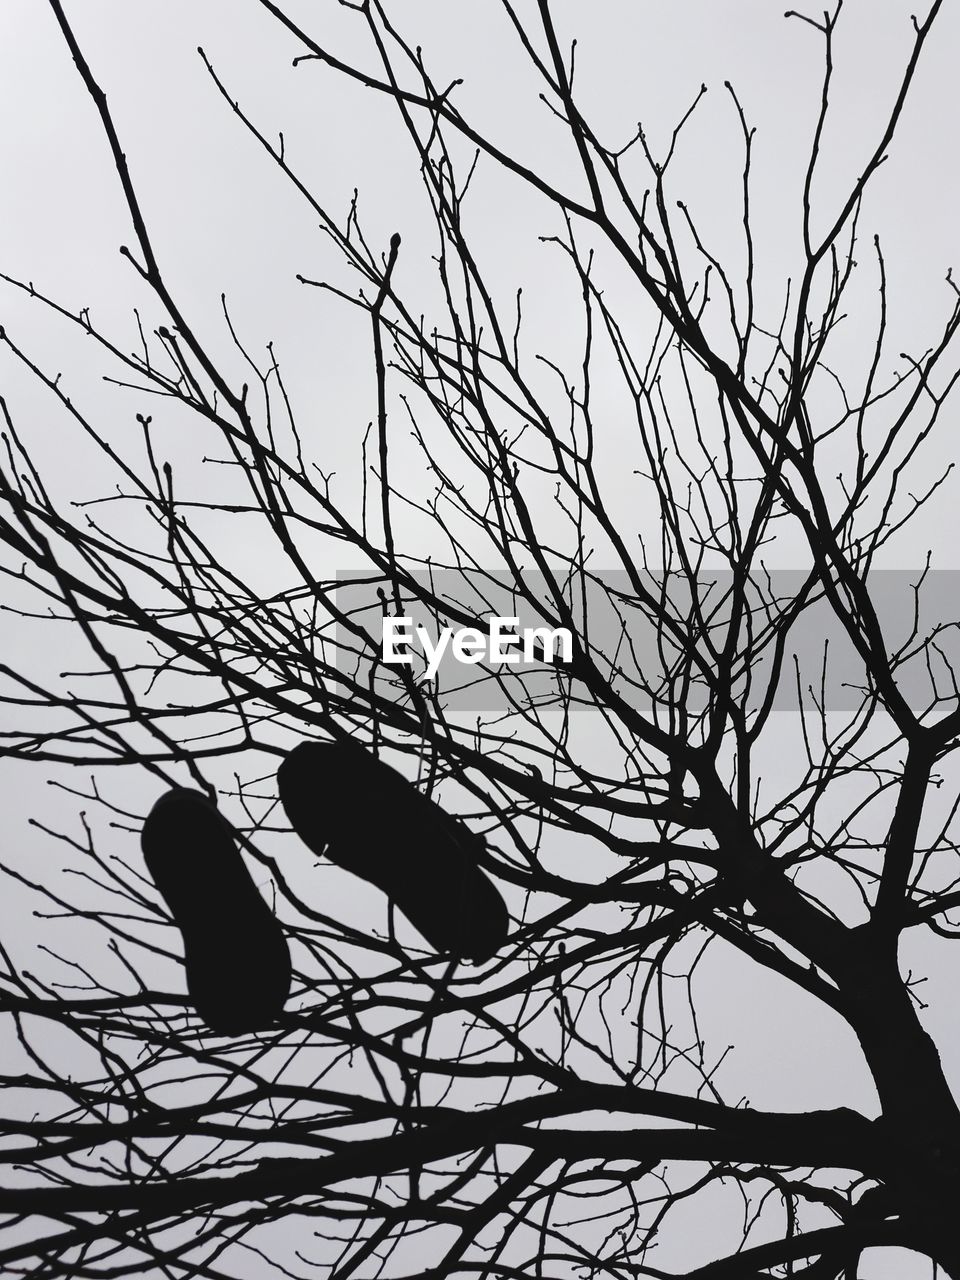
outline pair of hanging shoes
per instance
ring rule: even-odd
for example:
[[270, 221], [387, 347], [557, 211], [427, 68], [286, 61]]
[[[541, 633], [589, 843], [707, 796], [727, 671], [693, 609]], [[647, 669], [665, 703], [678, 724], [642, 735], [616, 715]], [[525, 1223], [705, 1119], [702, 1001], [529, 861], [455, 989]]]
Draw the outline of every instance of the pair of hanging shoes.
[[[504, 899], [477, 863], [484, 843], [462, 822], [423, 795], [400, 774], [351, 740], [301, 744], [286, 756], [277, 773], [280, 800], [293, 828], [310, 849], [380, 888], [438, 952], [479, 962], [492, 957], [506, 939], [509, 922]], [[177, 787], [159, 798], [145, 821], [140, 843], [148, 869], [182, 934], [189, 993], [199, 1016], [213, 1029], [228, 1036], [265, 1028], [276, 1020], [289, 993], [291, 970], [289, 950], [280, 924], [259, 893], [240, 854], [232, 829], [206, 794]]]

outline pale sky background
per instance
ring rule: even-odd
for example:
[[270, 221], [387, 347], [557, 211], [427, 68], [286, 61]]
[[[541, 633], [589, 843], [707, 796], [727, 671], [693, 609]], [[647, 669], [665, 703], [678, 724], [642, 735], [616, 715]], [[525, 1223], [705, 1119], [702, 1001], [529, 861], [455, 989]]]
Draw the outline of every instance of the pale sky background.
[[[351, 282], [324, 237], [215, 90], [196, 51], [201, 44], [231, 92], [267, 134], [284, 133], [288, 156], [341, 219], [356, 186], [367, 237], [385, 248], [393, 230], [403, 235], [397, 282], [433, 306], [435, 284], [426, 269], [433, 245], [411, 145], [387, 103], [314, 63], [290, 67], [299, 46], [249, 0], [68, 0], [67, 15], [109, 100], [161, 265], [181, 308], [216, 350], [227, 349], [218, 299], [224, 290], [238, 333], [258, 353], [272, 340], [305, 429], [316, 434], [345, 485], [357, 483], [360, 439], [373, 407], [367, 320], [297, 282], [296, 273]], [[785, 278], [798, 270], [798, 196], [819, 96], [822, 45], [815, 32], [766, 0], [602, 0], [581, 4], [554, 5], [559, 28], [578, 37], [578, 100], [602, 132], [625, 141], [641, 118], [654, 149], [663, 151], [673, 125], [705, 82], [709, 89], [678, 156], [672, 179], [720, 257], [738, 252], [740, 136], [723, 81], [732, 81], [756, 134], [754, 159], [758, 313], [762, 325], [776, 323]], [[152, 308], [118, 245], [135, 241], [104, 137], [47, 6], [34, 0], [5, 0], [0, 15], [0, 174], [0, 271], [34, 282], [69, 307], [89, 306], [96, 321], [131, 348], [137, 340], [132, 307]], [[960, 122], [956, 74], [960, 11], [946, 4], [927, 49], [889, 161], [873, 183], [860, 228], [863, 256], [875, 231], [882, 238], [890, 290], [890, 351], [919, 355], [935, 340], [953, 302], [943, 277], [960, 259], [960, 172], [954, 158]], [[699, 972], [705, 1032], [720, 1046], [737, 1045], [726, 1080], [760, 1106], [872, 1106], [855, 1047], [771, 978], [725, 953], [725, 962]], [[565, 190], [579, 191], [575, 156], [542, 105], [497, 4], [466, 0], [404, 0], [386, 8], [423, 49], [437, 83], [463, 76], [458, 108], [513, 155], [533, 161]], [[822, 226], [871, 150], [911, 43], [913, 0], [848, 0], [836, 35], [836, 79], [815, 198]], [[560, 230], [555, 215], [483, 165], [468, 210], [495, 288], [508, 298], [522, 282], [533, 344], [570, 359], [580, 334], [575, 302], [554, 250], [537, 239]], [[95, 402], [105, 424], [118, 428], [144, 407], [135, 395], [104, 388], [84, 345], [15, 290], [0, 287], [0, 319], [12, 336]], [[1, 389], [39, 449], [50, 487], [71, 499], [95, 496], [102, 473], [22, 376], [0, 360]], [[31, 863], [49, 855], [49, 843], [25, 822], [33, 814], [70, 826], [78, 805], [44, 785], [43, 769], [1, 762], [7, 853]], [[927, 1019], [952, 1078], [960, 1082], [960, 1036], [955, 1029], [955, 966], [943, 943], [909, 934], [909, 964], [926, 974]], [[948, 485], [884, 559], [887, 568], [919, 569], [928, 548], [937, 569], [960, 569], [956, 488]], [[329, 0], [288, 7], [338, 53], [359, 51], [356, 16]], [[874, 277], [868, 273], [858, 294], [868, 323], [853, 321], [837, 335], [835, 357], [857, 376], [871, 348]], [[45, 670], [63, 663], [59, 636], [49, 653], [8, 614], [2, 620], [8, 661], [28, 655]], [[919, 490], [956, 454], [956, 429], [947, 413], [913, 476]], [[767, 767], [771, 789], [798, 761], [792, 716], [782, 715], [783, 751]], [[628, 476], [618, 480], [612, 460], [611, 502], [652, 528], [656, 513], [635, 510]], [[270, 581], [272, 560], [255, 541], [232, 544], [252, 576]], [[132, 806], [151, 803], [157, 783], [131, 775], [122, 782]], [[877, 1254], [862, 1274], [905, 1277], [905, 1259]], [[33, 939], [11, 899], [5, 927], [27, 948]], [[189, 453], [173, 425], [165, 442], [171, 459]], [[786, 543], [777, 564], [800, 567], [800, 548]], [[411, 526], [405, 549], [429, 550], [425, 534]], [[347, 567], [331, 560], [319, 573]]]

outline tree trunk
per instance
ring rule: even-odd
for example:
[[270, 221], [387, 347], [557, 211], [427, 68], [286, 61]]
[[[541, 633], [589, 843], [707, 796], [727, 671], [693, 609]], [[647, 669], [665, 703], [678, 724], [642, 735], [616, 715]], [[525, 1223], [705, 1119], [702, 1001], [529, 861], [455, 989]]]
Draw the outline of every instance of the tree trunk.
[[922, 1027], [891, 948], [870, 952], [840, 985], [848, 1004], [847, 1016], [858, 1037], [877, 1088], [881, 1106], [878, 1128], [881, 1169], [898, 1206], [903, 1223], [916, 1234], [916, 1246], [929, 1254], [955, 1280], [960, 1280], [960, 1110], [944, 1075], [937, 1047]]

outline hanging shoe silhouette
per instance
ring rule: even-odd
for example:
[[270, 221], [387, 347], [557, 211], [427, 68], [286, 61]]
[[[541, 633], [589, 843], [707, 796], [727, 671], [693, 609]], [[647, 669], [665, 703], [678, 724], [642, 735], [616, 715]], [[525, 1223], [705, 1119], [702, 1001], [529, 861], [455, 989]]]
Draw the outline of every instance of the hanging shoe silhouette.
[[438, 952], [482, 962], [491, 957], [506, 940], [510, 920], [502, 896], [476, 863], [484, 843], [463, 824], [421, 793], [398, 772], [353, 742], [303, 743], [290, 752], [277, 772], [279, 796], [293, 829], [315, 854], [325, 854], [331, 861], [379, 887]]
[[231, 1035], [264, 1029], [277, 1019], [289, 992], [291, 969], [289, 950], [282, 929], [258, 891], [239, 852], [231, 829], [216, 807], [202, 792], [178, 787], [162, 795], [148, 815], [141, 834], [141, 846], [148, 869], [182, 934], [188, 991], [200, 1018], [218, 1033]]

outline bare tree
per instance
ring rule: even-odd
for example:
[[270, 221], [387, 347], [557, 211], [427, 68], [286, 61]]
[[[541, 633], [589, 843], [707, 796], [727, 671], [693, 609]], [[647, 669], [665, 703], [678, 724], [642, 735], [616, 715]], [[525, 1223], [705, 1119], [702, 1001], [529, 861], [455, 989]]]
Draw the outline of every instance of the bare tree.
[[[728, 262], [712, 251], [710, 212], [677, 202], [671, 176], [701, 94], [662, 148], [640, 129], [611, 140], [577, 106], [574, 50], [547, 3], [502, 7], [569, 150], [563, 180], [522, 162], [478, 129], [379, 0], [347, 5], [371, 56], [361, 65], [325, 46], [322, 21], [299, 26], [292, 5], [259, 3], [299, 43], [301, 76], [314, 64], [390, 103], [410, 137], [432, 218], [433, 252], [410, 266], [438, 286], [432, 315], [404, 292], [406, 243], [368, 236], [357, 200], [341, 218], [206, 62], [223, 106], [317, 219], [355, 281], [304, 278], [366, 324], [371, 410], [360, 488], [330, 473], [331, 436], [288, 391], [279, 354], [250, 351], [224, 303], [221, 338], [204, 339], [168, 283], [115, 118], [60, 0], [49, 1], [113, 160], [134, 235], [124, 252], [147, 298], [136, 350], [74, 306], [5, 275], [75, 330], [121, 398], [123, 422], [109, 422], [10, 330], [1, 337], [8, 367], [30, 376], [65, 426], [61, 470], [38, 454], [11, 398], [5, 401], [0, 528], [12, 608], [87, 657], [84, 670], [56, 678], [4, 664], [5, 755], [51, 770], [85, 807], [72, 831], [33, 817], [73, 876], [6, 867], [11, 891], [41, 899], [47, 970], [4, 949], [3, 1272], [39, 1276], [597, 1276], [855, 1276], [865, 1249], [911, 1249], [959, 1278], [960, 1112], [898, 956], [905, 930], [955, 937], [957, 784], [949, 765], [960, 722], [946, 623], [924, 629], [919, 605], [895, 637], [879, 614], [874, 583], [883, 548], [946, 476], [916, 490], [909, 469], [940, 420], [956, 380], [960, 297], [951, 279], [916, 356], [889, 357], [884, 251], [857, 236], [866, 194], [888, 151], [942, 3], [915, 21], [872, 153], [837, 205], [814, 207], [841, 13], [788, 17], [826, 56], [803, 193], [801, 274], [791, 282], [756, 280], [751, 202], [753, 127], [732, 86], [719, 91], [743, 154], [722, 199], [738, 201], [743, 238]], [[353, 881], [304, 852], [277, 805], [276, 767], [297, 742], [350, 737], [401, 769], [477, 834], [476, 858], [509, 901], [510, 940], [479, 966], [435, 954], [402, 918], [369, 896], [368, 926], [340, 906]], [[126, 777], [217, 794], [292, 948], [294, 993], [276, 1026], [257, 1035], [213, 1036], [183, 995], [179, 937], [146, 873], [136, 838], [147, 809], [127, 799]], [[876, 1087], [874, 1111], [755, 1108], [703, 1030], [697, 992], [704, 968], [739, 958], [819, 1010], [824, 1054], [846, 1026]], [[528, 341], [523, 298], [498, 296], [471, 231], [475, 185], [498, 173], [542, 210], [545, 241], [577, 303], [578, 353], [561, 363]], [[486, 628], [502, 593], [540, 626], [574, 633], [571, 659], [465, 667], [479, 714], [458, 712], [443, 681], [382, 661], [378, 616], [422, 611], [438, 625]], [[826, 613], [858, 669], [848, 711], [828, 706], [834, 648], [813, 681], [790, 658], [801, 625]], [[63, 500], [63, 464], [74, 450], [90, 449], [113, 476], [98, 496]], [[873, 350], [864, 371], [844, 371], [837, 334], [847, 313]], [[767, 556], [784, 537], [803, 548], [805, 568], [784, 589]], [[775, 795], [767, 781], [786, 733], [803, 766]], [[236, 550], [253, 525], [273, 590]], [[416, 863], [416, 832], [394, 831], [390, 856]], [[792, 687], [800, 705], [788, 723], [773, 710]], [[359, 596], [333, 571], [358, 566]], [[919, 665], [929, 677], [922, 697], [906, 677]]]

